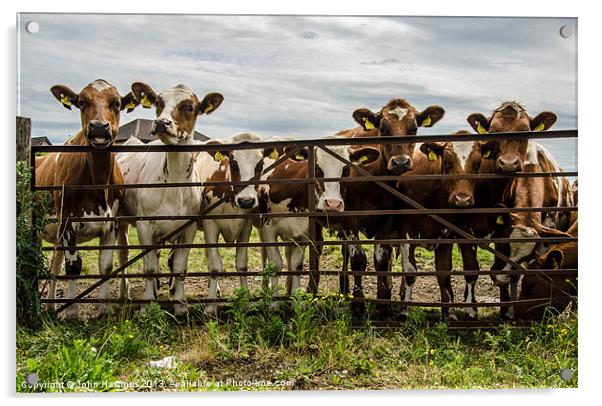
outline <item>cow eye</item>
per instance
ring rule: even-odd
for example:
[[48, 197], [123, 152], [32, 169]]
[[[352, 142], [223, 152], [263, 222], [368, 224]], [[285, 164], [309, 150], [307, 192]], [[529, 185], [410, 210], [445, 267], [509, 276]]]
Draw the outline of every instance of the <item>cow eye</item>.
[[350, 172], [350, 170], [349, 166], [345, 166], [342, 171], [342, 177], [346, 177], [349, 176]]
[[85, 100], [81, 99], [78, 101], [78, 105], [81, 109], [82, 108], [86, 107], [87, 103]]
[[117, 111], [120, 107], [120, 102], [117, 100], [115, 100], [111, 102], [110, 107], [114, 109], [117, 109]]
[[407, 134], [408, 135], [417, 135], [417, 127], [413, 127], [415, 128], [408, 129]]
[[445, 160], [444, 163], [444, 169], [447, 171], [451, 170], [452, 166], [452, 162], [448, 160]]
[[238, 168], [238, 164], [236, 160], [231, 159], [229, 162], [231, 167], [234, 169], [237, 169]]
[[192, 112], [194, 111], [194, 107], [190, 104], [186, 105], [186, 111], [191, 113]]
[[257, 175], [261, 175], [263, 167], [263, 160], [259, 162], [258, 163], [256, 166], [255, 171], [256, 176]]

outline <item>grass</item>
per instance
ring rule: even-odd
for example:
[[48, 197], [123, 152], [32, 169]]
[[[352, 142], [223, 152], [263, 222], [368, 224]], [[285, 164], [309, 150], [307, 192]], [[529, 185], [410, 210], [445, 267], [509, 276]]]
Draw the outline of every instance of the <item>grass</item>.
[[[290, 316], [268, 311], [269, 299], [252, 304], [247, 302], [248, 292], [238, 291], [237, 301], [230, 309], [230, 320], [218, 323], [212, 320], [192, 319], [186, 324], [179, 324], [156, 304], [142, 314], [124, 309], [120, 314], [107, 318], [92, 319], [84, 323], [48, 319], [41, 330], [34, 332], [21, 329], [17, 330], [17, 366], [16, 391], [47, 391], [260, 390], [329, 389], [457, 388], [577, 387], [577, 318], [573, 315], [523, 329], [502, 328], [495, 332], [479, 331], [451, 332], [441, 323], [429, 326], [422, 309], [414, 309], [407, 323], [397, 330], [352, 329], [346, 303], [336, 295], [318, 300], [305, 293], [298, 292], [293, 301]], [[175, 356], [178, 364], [172, 369], [151, 367], [149, 361]], [[566, 367], [574, 372], [570, 381], [563, 381], [558, 373]], [[39, 386], [27, 386], [27, 376], [36, 373]], [[266, 292], [254, 292], [261, 297]]]
[[[192, 306], [190, 318], [182, 323], [156, 305], [151, 305], [143, 314], [131, 308], [122, 308], [117, 313], [80, 322], [70, 322], [47, 316], [41, 329], [36, 331], [17, 329], [17, 365], [16, 388], [17, 392], [58, 391], [163, 391], [340, 389], [577, 387], [577, 353], [577, 317], [572, 313], [523, 330], [504, 327], [494, 331], [448, 331], [443, 323], [433, 325], [426, 310], [413, 307], [408, 321], [401, 327], [393, 330], [378, 330], [368, 326], [358, 329], [351, 328], [348, 304], [338, 294], [332, 293], [319, 299], [298, 291], [288, 307], [276, 312], [269, 310], [271, 291], [259, 282], [252, 292], [238, 289], [223, 321], [204, 319], [200, 306]], [[328, 245], [321, 260], [324, 269], [337, 269], [341, 262], [340, 248]], [[206, 270], [205, 256], [202, 250], [191, 250], [189, 270]], [[96, 272], [96, 252], [83, 253], [84, 272]], [[418, 264], [432, 267], [433, 255], [429, 251], [417, 249]], [[177, 361], [173, 369], [151, 367], [150, 362], [160, 360], [173, 356]], [[234, 268], [234, 249], [223, 249], [222, 254], [225, 270]], [[256, 250], [250, 250], [250, 269], [260, 269], [260, 259]], [[481, 267], [488, 267], [492, 261], [490, 253], [478, 251]], [[559, 377], [562, 369], [571, 369], [574, 375], [566, 382]], [[461, 268], [461, 256], [454, 249], [453, 268]], [[130, 243], [138, 243], [134, 230], [130, 230]], [[165, 253], [161, 258], [162, 268], [167, 270]], [[372, 246], [366, 246], [368, 257], [372, 255]], [[137, 264], [132, 271], [142, 271], [141, 264]], [[402, 271], [396, 260], [394, 271]]]

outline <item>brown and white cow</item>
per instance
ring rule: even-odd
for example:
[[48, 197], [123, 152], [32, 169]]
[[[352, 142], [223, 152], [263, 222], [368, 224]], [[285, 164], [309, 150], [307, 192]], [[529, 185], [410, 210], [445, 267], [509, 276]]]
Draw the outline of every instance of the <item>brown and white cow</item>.
[[[273, 150], [260, 148], [252, 149], [237, 149], [229, 150], [225, 145], [223, 149], [200, 154], [196, 164], [196, 168], [202, 181], [215, 182], [222, 181], [247, 181], [260, 178], [264, 167], [264, 158], [270, 154]], [[203, 190], [203, 207], [209, 207], [225, 197], [228, 199], [207, 214], [245, 214], [257, 209], [259, 204], [258, 184], [243, 186], [206, 186]], [[252, 229], [252, 218], [235, 218], [233, 219], [205, 219], [201, 221], [206, 243], [217, 244], [220, 234], [227, 243], [248, 243]], [[222, 272], [222, 262], [218, 248], [206, 248], [209, 272]], [[246, 272], [248, 261], [248, 247], [236, 247], [236, 269], [240, 272]], [[242, 133], [231, 138], [227, 143], [250, 143], [263, 141], [260, 136], [248, 133]], [[216, 299], [218, 287], [217, 277], [210, 277], [209, 292], [209, 299]], [[216, 311], [215, 303], [210, 303], [204, 308], [207, 314], [214, 315]], [[246, 276], [240, 276], [241, 287], [248, 287]], [[223, 144], [223, 141], [214, 139], [207, 142], [208, 145]]]
[[[572, 195], [569, 182], [565, 177], [553, 178], [523, 178], [479, 181], [477, 185], [477, 196], [481, 197], [481, 207], [492, 207], [501, 204], [511, 207], [564, 206], [572, 206]], [[484, 141], [481, 146], [482, 163], [480, 173], [495, 173], [512, 174], [520, 171], [527, 172], [557, 172], [561, 171], [551, 154], [541, 145], [527, 138], [510, 140], [494, 140]], [[478, 132], [482, 134], [489, 133], [527, 131], [546, 131], [556, 122], [556, 115], [551, 112], [543, 112], [533, 117], [529, 115], [525, 107], [514, 101], [502, 102], [489, 118], [479, 113], [473, 113], [467, 119], [468, 123]], [[508, 233], [512, 237], [530, 237], [553, 233], [552, 229], [567, 230], [570, 212], [561, 212], [542, 213], [522, 213], [518, 216], [516, 226]], [[515, 243], [508, 246], [497, 243], [496, 247], [516, 262], [520, 262], [532, 255], [535, 243]], [[500, 301], [506, 301], [517, 298], [518, 292], [517, 286], [518, 278], [505, 275], [498, 275], [491, 277], [500, 288]], [[504, 228], [508, 226], [502, 219], [506, 216], [499, 216], [497, 222], [502, 223], [500, 227], [488, 221], [479, 221], [481, 225], [473, 223], [476, 228], [483, 228], [482, 224], [486, 225], [485, 233], [491, 234], [495, 228]], [[505, 268], [509, 270], [509, 265], [496, 258], [492, 270]], [[502, 307], [501, 317], [513, 317], [512, 307]], [[476, 251], [474, 255], [476, 261]]]
[[[364, 108], [354, 111], [353, 116], [360, 126], [354, 129], [340, 131], [337, 135], [350, 138], [381, 137], [390, 137], [394, 136], [405, 137], [416, 135], [419, 127], [430, 127], [437, 123], [444, 115], [444, 109], [438, 106], [431, 106], [420, 112], [405, 99], [392, 99], [376, 113]], [[376, 160], [360, 164], [361, 168], [374, 176], [401, 174], [413, 168], [414, 143], [401, 143], [365, 145], [360, 146], [377, 148], [381, 154]], [[354, 182], [347, 185], [345, 202], [347, 210], [367, 210], [390, 209], [396, 204], [396, 197], [373, 182]], [[389, 232], [385, 226], [389, 220], [389, 216], [359, 216], [341, 218], [339, 237], [346, 240], [357, 241], [361, 231], [369, 238], [388, 238]], [[342, 245], [343, 265], [340, 281], [341, 293], [349, 293], [349, 282], [346, 273], [349, 264], [353, 272], [363, 272], [366, 268], [368, 260], [360, 244]], [[377, 245], [375, 249], [374, 262], [376, 271], [386, 272], [390, 269], [392, 247]], [[391, 297], [391, 284], [387, 277], [378, 277], [377, 297]], [[353, 293], [355, 297], [363, 298], [362, 277], [355, 273]], [[353, 311], [356, 315], [364, 311], [363, 303], [355, 302]], [[363, 177], [361, 173], [352, 168], [349, 177]]]
[[[307, 212], [309, 202], [307, 185], [302, 183], [269, 183], [260, 186], [260, 211], [267, 213], [292, 213]], [[280, 218], [267, 218], [257, 225], [261, 240], [265, 242], [276, 242], [279, 238], [285, 241], [307, 241], [309, 236], [309, 221], [307, 217], [284, 217]], [[316, 210], [328, 212], [341, 212], [345, 210], [345, 183], [319, 181], [316, 186]], [[267, 180], [281, 180], [297, 178], [304, 178], [308, 177], [307, 150], [301, 149], [296, 156], [285, 161], [262, 177]], [[316, 147], [316, 177], [327, 178], [343, 178], [349, 175], [350, 167], [321, 149]], [[366, 163], [376, 160], [380, 155], [379, 150], [371, 147], [355, 149], [351, 154], [346, 146], [327, 146], [332, 152], [354, 163]], [[302, 271], [305, 246], [287, 247], [285, 253], [288, 270], [294, 272]], [[278, 247], [266, 247], [266, 259], [272, 262], [277, 272], [282, 270], [282, 260]], [[289, 294], [300, 287], [300, 275], [291, 275], [287, 290]], [[316, 234], [320, 239], [323, 227], [329, 228], [330, 223], [328, 217], [323, 220], [318, 221]], [[278, 275], [272, 278], [273, 295], [278, 295]], [[265, 167], [273, 164], [278, 153], [265, 158]], [[323, 139], [340, 138], [335, 136], [328, 136]], [[321, 251], [321, 246], [317, 248]]]
[[[148, 84], [137, 82], [132, 85], [132, 90], [137, 99], [147, 108], [155, 105], [157, 117], [152, 124], [151, 133], [160, 139], [149, 145], [190, 145], [195, 143], [193, 136], [197, 119], [201, 115], [210, 114], [220, 106], [224, 97], [218, 93], [209, 93], [201, 100], [188, 86], [178, 85], [157, 94]], [[198, 152], [145, 152], [119, 153], [116, 158], [122, 170], [126, 184], [147, 183], [175, 183], [198, 182], [199, 177], [194, 167]], [[164, 215], [195, 215], [199, 213], [201, 205], [201, 190], [197, 187], [171, 187], [169, 188], [146, 188], [128, 189], [125, 194], [121, 212], [126, 215], [137, 216]], [[176, 248], [170, 254], [168, 264], [172, 273], [177, 274], [172, 285], [173, 300], [180, 302], [174, 305], [174, 312], [177, 316], [186, 314], [184, 278], [187, 268], [189, 248]], [[164, 237], [183, 225], [186, 221], [158, 221], [138, 221], [134, 223], [141, 244], [157, 244]], [[194, 240], [198, 225], [192, 224], [171, 238], [170, 242], [181, 244], [191, 244]], [[158, 251], [152, 251], [143, 258], [144, 273], [158, 273], [160, 268]], [[154, 278], [145, 278], [146, 285], [143, 300], [156, 300], [156, 284]], [[127, 243], [127, 224], [120, 229], [120, 242]], [[124, 144], [143, 144], [139, 139], [132, 138]], [[127, 251], [123, 250], [120, 258], [121, 262], [127, 261]]]
[[[515, 307], [516, 317], [523, 320], [540, 320], [547, 314], [557, 314], [562, 313], [571, 302], [576, 303], [573, 298], [577, 293], [577, 277], [547, 275], [540, 275], [536, 271], [523, 276], [518, 300], [547, 299], [546, 303], [526, 304], [520, 304]], [[576, 241], [569, 241], [552, 245], [529, 266], [530, 269], [578, 269], [578, 245]], [[573, 223], [566, 233], [572, 237], [578, 237], [578, 228], [577, 213], [574, 211]]]
[[[473, 174], [479, 171], [481, 161], [480, 146], [478, 142], [427, 142], [420, 145], [420, 149], [414, 153], [414, 168], [400, 177], [396, 188], [407, 196], [427, 208], [466, 208], [473, 207], [475, 203], [475, 180], [462, 178], [454, 179], [447, 178], [428, 180], [412, 180], [411, 176], [424, 175], [454, 175]], [[438, 222], [425, 215], [412, 215], [410, 216], [395, 216], [392, 227], [393, 231], [403, 238], [417, 238], [426, 239], [449, 238], [455, 234]], [[452, 244], [430, 244], [424, 248], [435, 250], [435, 267], [437, 271], [452, 271]], [[403, 272], [415, 272], [417, 269], [414, 255], [415, 245], [404, 244], [400, 246]], [[442, 302], [453, 302], [453, 294], [450, 275], [438, 275], [438, 280]], [[402, 301], [410, 301], [415, 277], [409, 276], [403, 278], [400, 294]], [[475, 277], [466, 277], [465, 301], [472, 304], [475, 300]], [[442, 308], [443, 317], [457, 318], [453, 309]], [[459, 216], [451, 215], [442, 216], [454, 224]], [[408, 310], [406, 306], [402, 310], [402, 315], [406, 316]], [[467, 308], [470, 316], [474, 317], [472, 308]], [[398, 208], [411, 208], [399, 203]], [[459, 131], [454, 134], [466, 134], [466, 131]]]
[[[122, 173], [115, 161], [115, 154], [104, 150], [114, 142], [118, 132], [121, 111], [125, 109], [131, 111], [138, 104], [131, 92], [122, 97], [115, 87], [104, 80], [99, 79], [85, 86], [78, 94], [65, 85], [56, 85], [51, 88], [52, 95], [66, 108], [70, 110], [74, 107], [80, 110], [82, 129], [66, 143], [70, 145], [92, 146], [97, 150], [87, 153], [52, 153], [45, 156], [36, 158], [36, 186], [71, 185], [118, 185], [123, 183]], [[76, 222], [66, 221], [69, 216], [86, 217], [107, 217], [116, 215], [123, 192], [118, 189], [104, 189], [86, 190], [65, 189], [54, 191], [52, 195], [53, 209], [59, 219], [58, 223], [50, 224], [46, 229], [43, 238], [57, 246], [69, 248], [65, 251], [56, 251], [51, 264], [52, 273], [56, 275], [60, 272], [63, 256], [65, 261], [67, 275], [81, 275], [82, 261], [78, 250], [74, 247], [78, 244], [99, 237], [99, 245], [114, 245], [117, 234], [117, 227], [114, 221], [98, 222]], [[99, 270], [101, 274], [110, 273], [113, 266], [113, 250], [102, 250], [99, 255]], [[68, 298], [74, 298], [77, 294], [77, 280], [70, 278], [68, 288]], [[109, 281], [99, 287], [99, 297], [106, 300], [109, 296]], [[78, 304], [73, 304], [66, 311], [67, 317], [76, 317], [78, 313]], [[50, 282], [49, 298], [54, 300], [56, 291], [56, 280]]]

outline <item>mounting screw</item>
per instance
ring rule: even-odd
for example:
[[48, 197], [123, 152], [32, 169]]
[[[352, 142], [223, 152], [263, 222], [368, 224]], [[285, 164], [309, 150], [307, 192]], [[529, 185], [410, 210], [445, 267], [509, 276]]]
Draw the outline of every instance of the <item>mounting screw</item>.
[[28, 33], [32, 34], [36, 34], [39, 30], [39, 23], [38, 23], [34, 21], [27, 22], [25, 28]]
[[572, 36], [574, 32], [574, 30], [573, 26], [567, 25], [565, 25], [561, 27], [559, 31], [560, 35], [564, 38], [568, 38]]
[[573, 374], [573, 371], [569, 369], [562, 369], [560, 372], [560, 376], [562, 380], [567, 381], [571, 379]]

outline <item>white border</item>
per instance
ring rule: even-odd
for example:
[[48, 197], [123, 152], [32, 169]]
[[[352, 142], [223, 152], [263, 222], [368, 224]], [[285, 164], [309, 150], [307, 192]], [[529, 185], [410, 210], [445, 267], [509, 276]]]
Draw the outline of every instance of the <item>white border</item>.
[[[100, 2], [51, 2], [22, 0], [18, 2], [2, 2], [0, 17], [3, 31], [2, 97], [0, 103], [6, 148], [2, 148], [4, 185], [7, 190], [2, 201], [2, 212], [14, 223], [14, 135], [16, 59], [15, 49], [16, 43], [15, 26], [16, 12], [76, 12], [254, 14], [386, 15], [511, 16], [579, 17], [579, 55], [579, 153], [581, 224], [580, 293], [579, 390], [459, 391], [340, 392], [265, 394], [250, 393], [208, 394], [199, 395], [185, 402], [253, 403], [258, 402], [297, 404], [306, 404], [321, 398], [329, 402], [363, 405], [374, 401], [448, 405], [458, 403], [467, 404], [506, 405], [517, 400], [544, 402], [548, 405], [580, 403], [599, 393], [600, 359], [600, 306], [594, 306], [595, 299], [602, 298], [600, 291], [602, 270], [598, 269], [597, 230], [601, 229], [596, 203], [600, 201], [600, 158], [602, 134], [595, 128], [600, 114], [600, 63], [599, 54], [602, 22], [594, 7], [595, 2], [505, 0], [496, 2], [431, 0], [427, 2], [387, 2], [378, 0], [360, 1], [327, 2], [323, 0], [308, 0], [292, 2], [267, 0], [200, 2], [191, 3], [108, 0]], [[3, 227], [1, 246], [5, 265], [3, 276], [4, 304], [2, 314], [5, 331], [1, 336], [7, 367], [2, 369], [3, 394], [14, 398], [14, 240], [13, 227]], [[71, 396], [45, 397], [44, 402], [67, 404], [82, 401]], [[87, 396], [86, 402], [97, 405], [107, 401], [101, 395]], [[134, 395], [171, 402], [173, 399], [161, 399], [156, 395]], [[118, 401], [131, 401], [131, 396], [120, 395]], [[190, 398], [193, 394], [181, 394]]]

